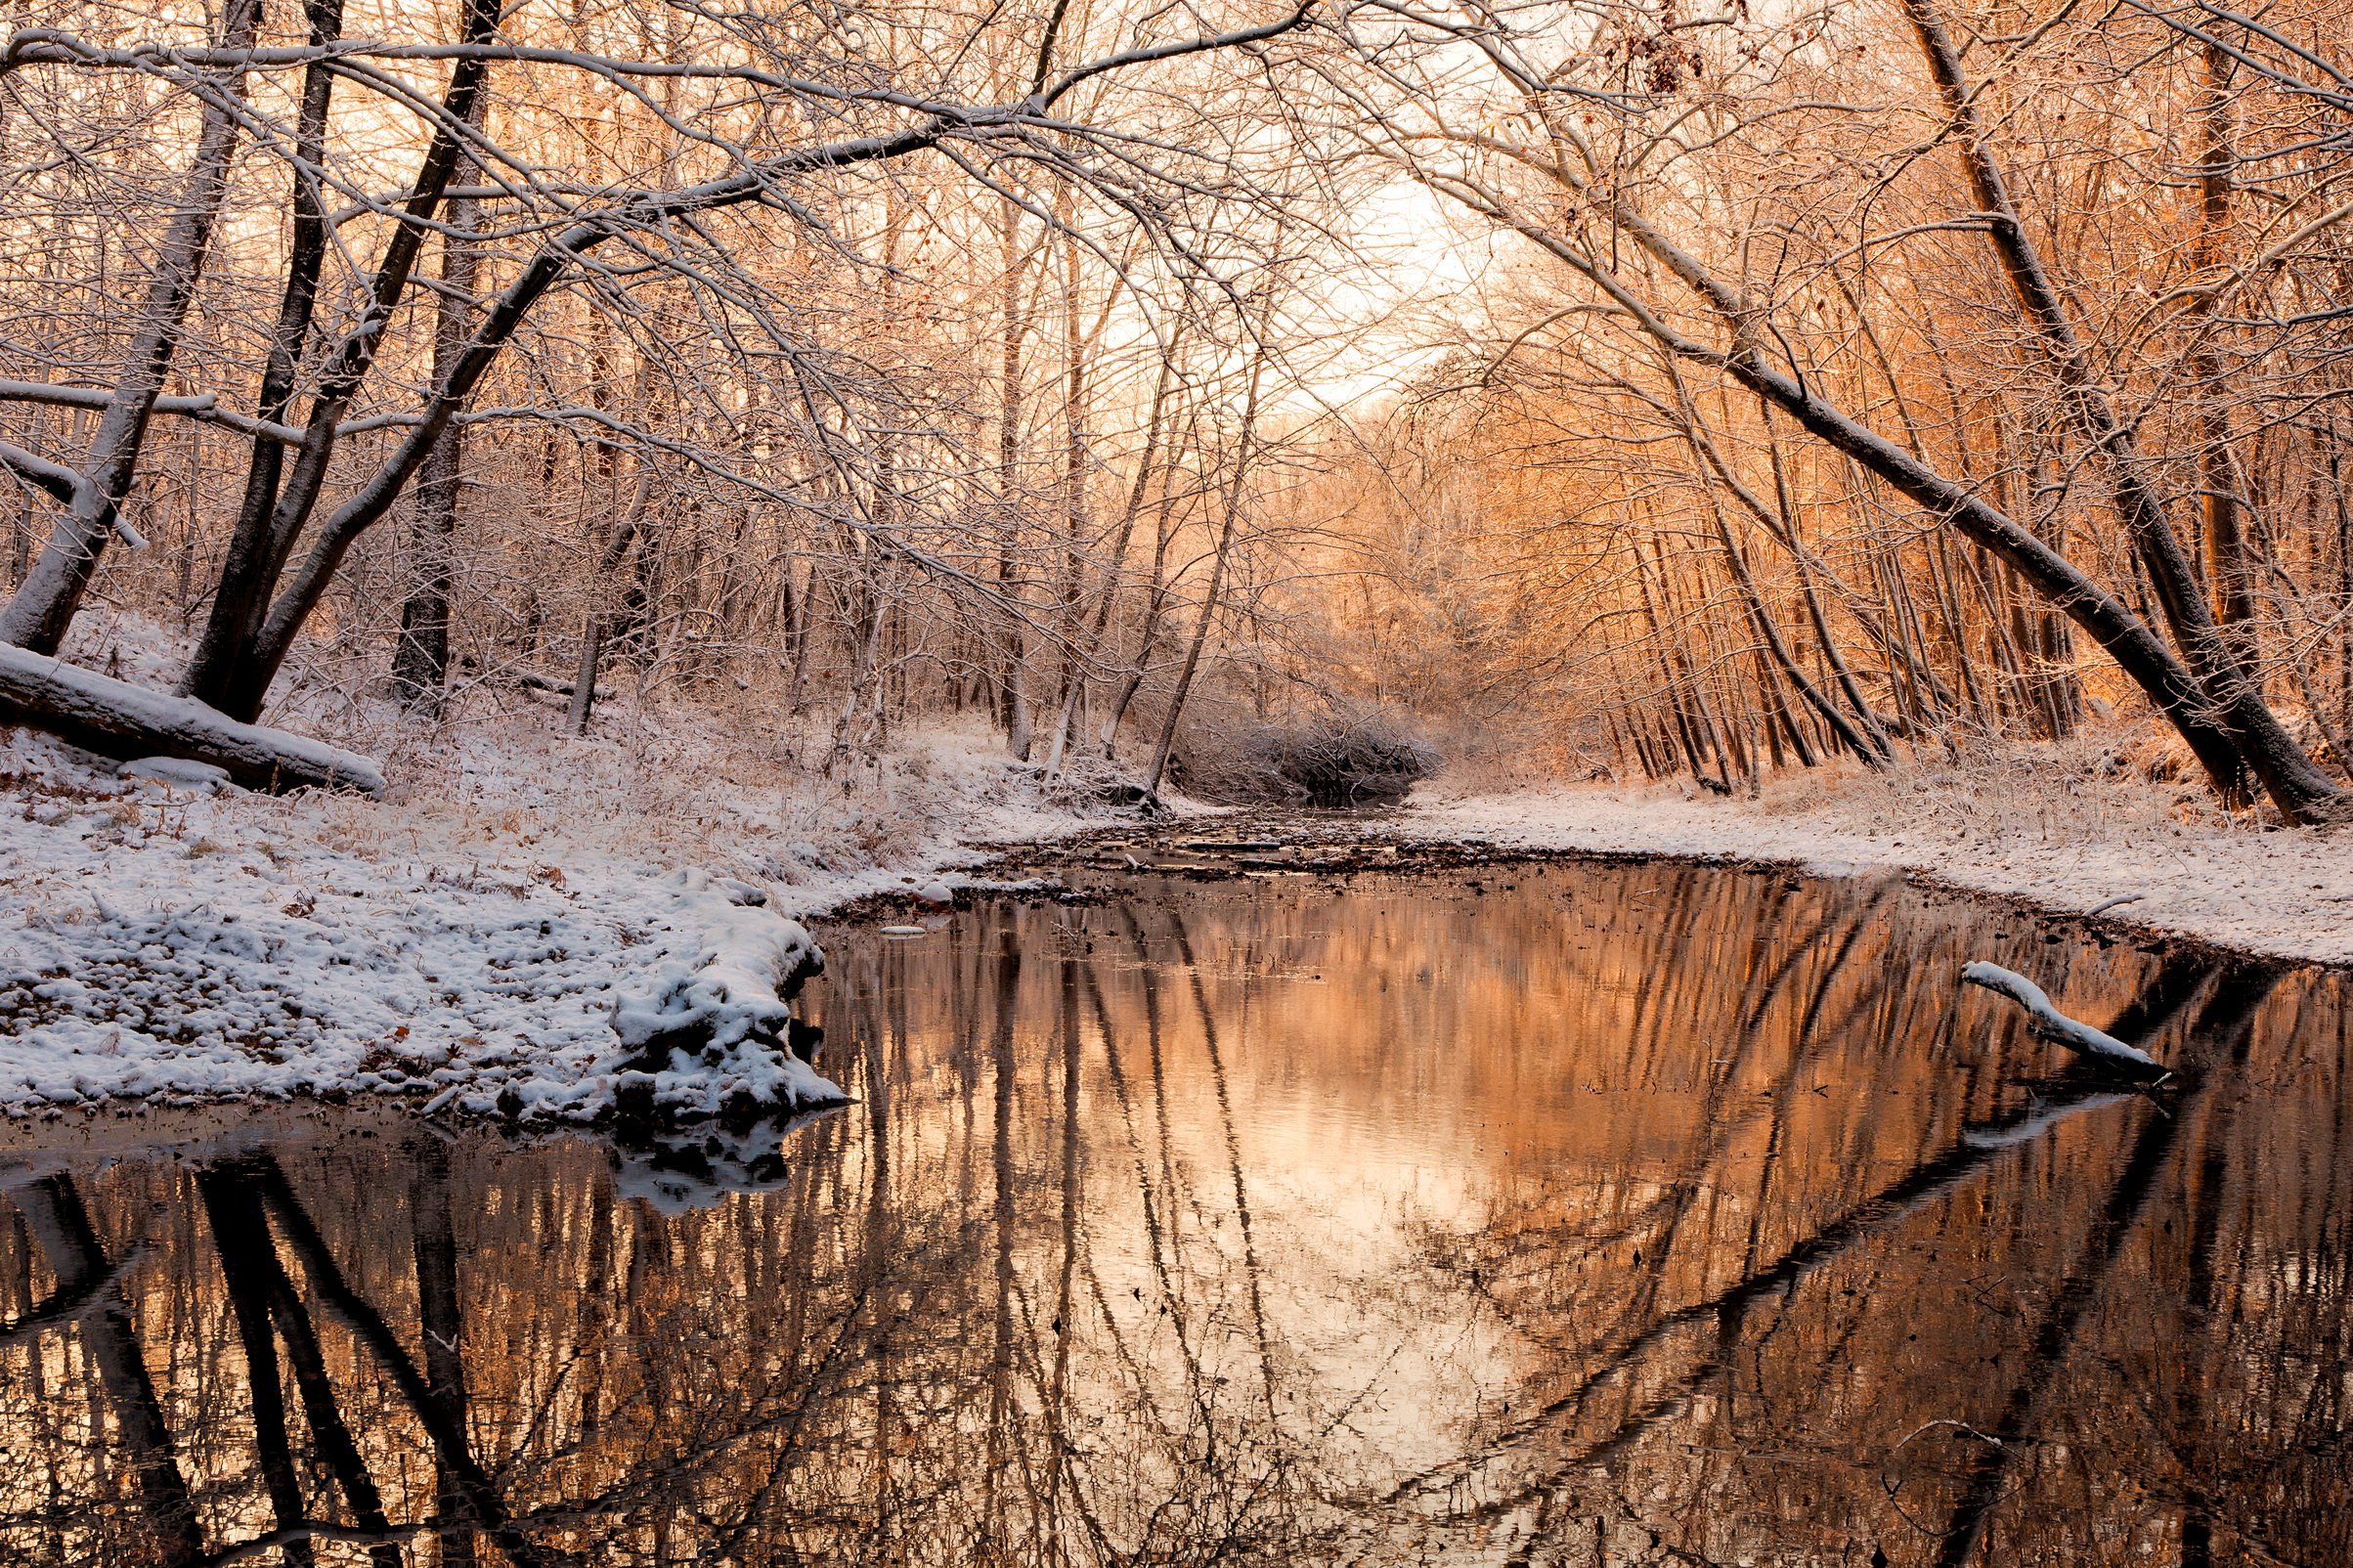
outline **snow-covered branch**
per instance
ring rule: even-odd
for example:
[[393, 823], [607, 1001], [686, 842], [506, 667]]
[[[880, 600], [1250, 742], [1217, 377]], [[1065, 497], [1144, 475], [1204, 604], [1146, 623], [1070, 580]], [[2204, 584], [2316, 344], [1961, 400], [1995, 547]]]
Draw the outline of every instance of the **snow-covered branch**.
[[2145, 1053], [2095, 1027], [2061, 1013], [2041, 988], [2017, 973], [1989, 962], [1978, 961], [1964, 966], [1961, 981], [1989, 989], [2018, 1003], [2028, 1015], [2030, 1032], [2101, 1065], [2145, 1073], [2162, 1073], [2168, 1069]]

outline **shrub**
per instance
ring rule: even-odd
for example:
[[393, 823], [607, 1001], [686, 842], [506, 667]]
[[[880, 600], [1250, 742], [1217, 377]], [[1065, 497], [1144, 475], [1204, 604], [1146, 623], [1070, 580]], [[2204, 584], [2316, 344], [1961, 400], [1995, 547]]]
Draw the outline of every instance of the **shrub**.
[[1436, 749], [1402, 718], [1384, 709], [1341, 710], [1254, 727], [1238, 736], [1188, 747], [1183, 787], [1209, 798], [1241, 802], [1276, 802], [1332, 807], [1393, 803], [1403, 798], [1415, 783], [1433, 774], [1442, 760]]

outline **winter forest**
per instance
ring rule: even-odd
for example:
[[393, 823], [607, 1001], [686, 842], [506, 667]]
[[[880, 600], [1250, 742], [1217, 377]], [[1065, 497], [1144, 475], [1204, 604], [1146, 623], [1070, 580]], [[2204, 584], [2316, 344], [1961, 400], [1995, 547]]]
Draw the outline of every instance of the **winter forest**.
[[0, 55], [0, 1560], [65, 1564], [2353, 1564], [2353, 7], [2342, 0], [10, 0]]
[[[1149, 790], [1194, 727], [1379, 716], [1451, 754], [1511, 755], [1574, 777], [1691, 778], [1721, 792], [1837, 757], [1881, 769], [1924, 749], [2074, 734], [2089, 714], [2148, 714], [2173, 770], [2294, 823], [2340, 811], [2353, 709], [2353, 528], [2344, 503], [2347, 86], [2335, 14], [2161, 6], [1947, 14], [1923, 4], [1692, 15], [1614, 5], [1441, 8], [722, 13], [637, 4], [503, 11], [24, 11], [6, 59], [6, 412], [8, 643], [54, 655], [96, 605], [144, 617], [172, 690], [250, 721], [305, 686], [388, 693], [425, 724], [527, 689], [570, 688], [564, 724], [590, 726], [599, 681], [711, 706], [730, 723], [801, 731], [800, 763], [849, 762], [933, 714], [985, 713], [1012, 755], [1059, 772], [1073, 755], [1127, 757]], [[1250, 761], [1198, 739], [1202, 783], [1246, 785]]]

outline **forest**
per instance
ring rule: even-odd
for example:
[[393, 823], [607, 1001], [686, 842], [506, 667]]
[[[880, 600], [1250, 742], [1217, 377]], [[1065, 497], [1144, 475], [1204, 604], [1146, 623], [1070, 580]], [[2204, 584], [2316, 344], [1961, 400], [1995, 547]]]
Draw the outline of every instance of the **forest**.
[[[25, 8], [0, 64], [0, 228], [3, 642], [0, 687], [10, 712], [124, 756], [219, 750], [301, 687], [391, 700], [426, 727], [535, 691], [578, 733], [614, 681], [800, 740], [802, 765], [841, 766], [936, 716], [984, 714], [1009, 755], [1052, 774], [1106, 757], [1150, 795], [1172, 766], [1209, 794], [1264, 781], [1246, 731], [1273, 723], [1608, 780], [1675, 778], [1725, 795], [1833, 761], [1870, 770], [1990, 742], [2061, 740], [2118, 714], [2144, 720], [2124, 764], [2295, 824], [2343, 815], [2353, 714], [2353, 526], [2344, 493], [2353, 107], [2338, 10], [2156, 3], [1945, 11], [1931, 0], [1684, 15], [1677, 4], [811, 8], [740, 13], [663, 3], [269, 10]], [[137, 616], [162, 705], [85, 679], [73, 629], [93, 605]]]
[[2346, 0], [11, 0], [0, 50], [0, 1560], [52, 1568], [778, 1568], [810, 1561], [989, 1568], [2198, 1568], [2353, 1564], [2353, 30]]

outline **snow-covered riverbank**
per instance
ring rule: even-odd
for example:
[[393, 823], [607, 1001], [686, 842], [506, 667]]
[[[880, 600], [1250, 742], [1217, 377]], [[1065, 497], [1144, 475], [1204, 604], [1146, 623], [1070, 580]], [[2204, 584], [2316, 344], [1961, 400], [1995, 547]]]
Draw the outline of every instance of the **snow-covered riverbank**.
[[[1000, 845], [1062, 839], [1119, 816], [1084, 791], [1044, 786], [978, 726], [902, 738], [884, 762], [822, 773], [783, 745], [731, 740], [723, 726], [618, 724], [598, 739], [566, 739], [543, 708], [456, 727], [393, 761], [383, 798], [218, 794], [179, 768], [144, 778], [22, 731], [0, 731], [0, 1109], [388, 1092], [482, 1111], [501, 1103], [550, 1116], [586, 1115], [610, 1104], [622, 1044], [613, 1024], [617, 1000], [659, 998], [746, 916], [723, 894], [726, 878], [758, 886], [775, 915], [796, 920], [957, 878]], [[1518, 848], [1794, 862], [1827, 874], [1914, 874], [2068, 912], [2113, 905], [2114, 918], [2259, 954], [2353, 964], [2353, 833], [2265, 832], [2222, 818], [2197, 791], [2104, 774], [2081, 755], [2024, 750], [1887, 778], [1813, 772], [1769, 783], [1756, 801], [1572, 785], [1480, 792], [1441, 782], [1378, 824], [1382, 833]]]
[[1800, 775], [1768, 783], [1755, 801], [1691, 795], [1674, 788], [1617, 790], [1584, 785], [1479, 791], [1441, 786], [1420, 791], [1390, 830], [1428, 842], [1479, 838], [1506, 848], [1788, 862], [1830, 875], [1921, 874], [1957, 888], [2016, 898], [2052, 911], [2085, 913], [2106, 905], [2121, 921], [2258, 955], [2353, 965], [2353, 830], [2259, 830], [2226, 821], [2197, 790], [2098, 774], [2068, 756], [2023, 748], [2004, 756], [1881, 777]]
[[501, 1102], [543, 1114], [583, 1115], [607, 1105], [621, 1043], [613, 1026], [616, 998], [656, 992], [708, 956], [743, 916], [702, 872], [758, 885], [778, 916], [806, 919], [877, 894], [911, 893], [982, 859], [987, 845], [1066, 836], [1109, 815], [1074, 793], [1047, 790], [980, 734], [948, 730], [903, 741], [883, 763], [834, 777], [703, 733], [573, 742], [536, 711], [455, 734], [434, 762], [406, 762], [384, 799], [215, 793], [175, 768], [146, 779], [21, 730], [0, 733], [0, 1109], [395, 1091], [481, 1111]]

